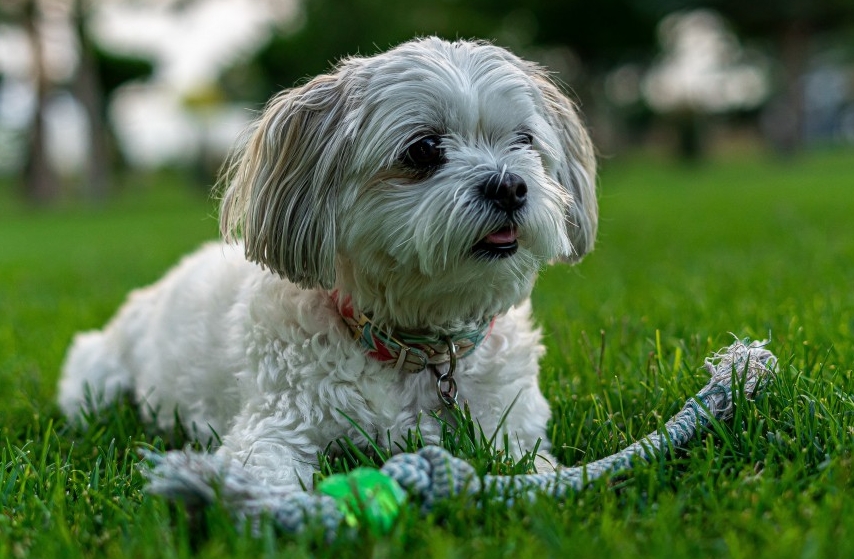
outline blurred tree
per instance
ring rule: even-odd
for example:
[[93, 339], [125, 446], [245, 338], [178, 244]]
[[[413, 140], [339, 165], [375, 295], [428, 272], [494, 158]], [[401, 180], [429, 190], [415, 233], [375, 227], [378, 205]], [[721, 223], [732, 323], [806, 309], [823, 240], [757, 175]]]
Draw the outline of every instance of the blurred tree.
[[537, 0], [532, 4], [525, 4], [537, 17], [538, 31], [534, 38], [539, 43], [554, 43], [568, 45], [596, 72], [609, 70], [621, 62], [649, 59], [656, 48], [656, 27], [659, 20], [668, 13], [670, 1], [652, 2], [641, 0], [602, 0], [594, 2], [576, 0], [563, 2], [556, 2], [552, 0]]
[[[477, 18], [469, 4], [450, 0], [436, 0], [428, 4], [381, 0], [310, 0], [303, 3], [297, 28], [276, 34], [255, 56], [248, 66], [234, 68], [224, 76], [223, 85], [230, 96], [263, 102], [280, 89], [292, 86], [301, 79], [326, 71], [343, 54], [371, 54], [417, 35], [436, 34], [453, 38], [457, 36], [489, 36], [496, 25], [495, 16], [490, 13], [480, 13]], [[505, 0], [497, 0], [496, 4], [502, 4]]]
[[71, 19], [79, 47], [79, 61], [77, 70], [72, 81], [72, 92], [84, 108], [89, 124], [90, 142], [82, 191], [85, 197], [91, 201], [102, 201], [109, 193], [112, 170], [117, 160], [118, 154], [107, 118], [107, 101], [117, 88], [128, 81], [146, 78], [153, 73], [153, 64], [149, 60], [106, 52], [97, 46], [88, 30], [87, 22], [92, 6], [84, 0], [71, 0]]
[[75, 96], [83, 107], [89, 124], [90, 140], [82, 191], [88, 199], [98, 201], [105, 199], [109, 187], [111, 164], [110, 164], [108, 129], [106, 125], [104, 96], [99, 79], [100, 75], [94, 45], [87, 32], [85, 23], [86, 9], [83, 4], [83, 0], [73, 0], [71, 12], [72, 25], [76, 35], [79, 48], [79, 61], [77, 70], [73, 79], [72, 88]]
[[660, 14], [640, 0], [605, 0], [593, 3], [582, 0], [555, 2], [551, 0], [533, 0], [523, 5], [514, 0], [435, 0], [427, 4], [384, 0], [308, 0], [303, 2], [301, 16], [292, 29], [283, 29], [246, 65], [233, 68], [223, 76], [222, 85], [229, 96], [263, 102], [275, 92], [328, 69], [342, 54], [371, 54], [416, 36], [433, 34], [449, 39], [476, 37], [493, 40], [522, 54], [534, 47], [567, 46], [592, 68], [606, 68], [632, 53], [647, 53], [655, 46], [655, 26]]
[[657, 113], [676, 135], [677, 154], [684, 160], [698, 159], [704, 155], [704, 138], [709, 124], [718, 117], [729, 117], [738, 113], [754, 112], [768, 99], [767, 65], [761, 57], [751, 55], [745, 50], [725, 19], [716, 11], [707, 8], [675, 12], [665, 17], [659, 25], [661, 51], [656, 60], [646, 71], [639, 92], [648, 106]]
[[11, 2], [3, 7], [3, 16], [22, 26], [27, 36], [31, 54], [31, 70], [34, 93], [34, 107], [27, 142], [27, 156], [24, 166], [23, 188], [25, 197], [31, 202], [37, 204], [46, 204], [55, 198], [60, 191], [58, 177], [49, 160], [46, 146], [45, 113], [48, 98], [52, 87], [46, 71], [43, 43], [39, 23], [40, 15], [37, 0], [24, 0], [17, 2]]
[[771, 128], [772, 140], [779, 149], [790, 151], [798, 149], [803, 141], [804, 97], [802, 79], [806, 72], [809, 59], [815, 48], [815, 39], [818, 35], [854, 28], [854, 2], [847, 0], [708, 0], [699, 3], [723, 12], [735, 27], [740, 36], [768, 42], [782, 64], [781, 95], [770, 108], [773, 112], [770, 117], [774, 124]]
[[[95, 44], [88, 29], [87, 22], [91, 6], [84, 0], [57, 0], [51, 3], [38, 0], [9, 0], [0, 5], [0, 17], [20, 26], [26, 32], [31, 56], [31, 82], [34, 93], [34, 106], [27, 136], [27, 146], [23, 177], [23, 191], [26, 198], [37, 204], [49, 204], [61, 194], [61, 183], [48, 155], [45, 122], [45, 113], [52, 93], [60, 88], [68, 88], [84, 109], [90, 134], [90, 143], [85, 152], [87, 157], [81, 190], [87, 199], [98, 201], [108, 195], [111, 171], [117, 155], [107, 119], [107, 100], [114, 90], [126, 81], [148, 77], [153, 71], [153, 64], [148, 60], [105, 52]], [[47, 73], [44, 50], [45, 42], [41, 32], [45, 5], [68, 14], [70, 24], [78, 45], [79, 58], [76, 70], [68, 83], [55, 83]]]

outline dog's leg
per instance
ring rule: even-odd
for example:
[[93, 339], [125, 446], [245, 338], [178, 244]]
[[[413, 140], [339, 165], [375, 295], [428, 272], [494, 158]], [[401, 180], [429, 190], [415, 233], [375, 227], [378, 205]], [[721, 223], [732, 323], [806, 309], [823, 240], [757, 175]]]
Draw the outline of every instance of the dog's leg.
[[131, 372], [122, 365], [118, 356], [108, 343], [107, 333], [100, 331], [90, 331], [76, 335], [64, 363], [62, 376], [59, 386], [58, 403], [67, 417], [81, 417], [81, 412], [94, 411], [107, 405], [124, 393], [132, 390], [133, 381]]
[[497, 427], [496, 441], [500, 441], [506, 436], [511, 442], [510, 449], [516, 459], [520, 459], [527, 452], [537, 449], [533, 464], [538, 473], [551, 473], [561, 466], [555, 457], [550, 453], [551, 443], [547, 435], [547, 426], [551, 413], [548, 403], [536, 383], [536, 376], [530, 374], [528, 385], [517, 392], [514, 398], [507, 397], [502, 401], [509, 401], [513, 404], [502, 404], [509, 407], [502, 416], [503, 422], [494, 428], [490, 423], [490, 419], [498, 414], [482, 414], [481, 426], [487, 427], [485, 432], [490, 433]]
[[277, 490], [300, 490], [304, 487], [311, 490], [313, 483], [313, 475], [318, 466], [317, 455], [322, 449], [313, 443], [305, 426], [301, 426], [299, 420], [288, 414], [267, 415], [269, 410], [260, 412], [264, 417], [259, 417], [259, 410], [250, 411], [247, 406], [239, 416], [235, 425], [224, 437], [222, 446], [217, 450], [217, 454], [240, 463], [253, 478]]

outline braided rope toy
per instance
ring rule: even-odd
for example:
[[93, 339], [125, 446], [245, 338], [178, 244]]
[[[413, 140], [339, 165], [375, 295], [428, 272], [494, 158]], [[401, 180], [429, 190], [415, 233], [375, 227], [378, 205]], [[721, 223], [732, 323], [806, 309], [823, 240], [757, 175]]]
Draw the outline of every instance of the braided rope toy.
[[705, 359], [705, 367], [711, 377], [708, 383], [665, 424], [663, 430], [652, 433], [615, 454], [579, 467], [562, 468], [552, 473], [508, 476], [478, 475], [471, 465], [436, 446], [427, 446], [414, 453], [394, 455], [379, 469], [359, 468], [349, 473], [331, 476], [320, 483], [315, 493], [277, 491], [254, 480], [239, 465], [214, 455], [183, 450], [160, 453], [144, 451], [144, 455], [153, 466], [142, 471], [148, 480], [147, 492], [185, 501], [189, 507], [202, 506], [219, 500], [240, 522], [267, 514], [281, 530], [294, 533], [319, 523], [330, 539], [342, 529], [355, 529], [362, 526], [379, 535], [391, 529], [402, 504], [409, 496], [421, 501], [423, 511], [428, 511], [436, 502], [456, 495], [483, 496], [511, 504], [517, 498], [531, 498], [540, 493], [557, 498], [582, 490], [597, 478], [631, 469], [634, 460], [651, 461], [664, 456], [668, 449], [681, 446], [713, 421], [724, 421], [732, 417], [737, 393], [749, 399], [758, 393], [774, 373], [777, 359], [765, 346], [766, 342], [737, 342]]

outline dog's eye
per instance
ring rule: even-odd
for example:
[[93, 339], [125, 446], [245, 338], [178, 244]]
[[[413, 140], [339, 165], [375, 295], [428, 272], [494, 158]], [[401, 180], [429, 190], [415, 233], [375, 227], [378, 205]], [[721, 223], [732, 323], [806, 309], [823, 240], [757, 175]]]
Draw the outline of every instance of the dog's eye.
[[519, 133], [513, 143], [514, 148], [519, 149], [531, 147], [533, 144], [533, 136], [529, 133], [523, 132]]
[[444, 152], [440, 146], [441, 141], [440, 136], [427, 136], [418, 140], [409, 146], [406, 151], [405, 156], [407, 162], [414, 167], [423, 169], [437, 166], [444, 161]]

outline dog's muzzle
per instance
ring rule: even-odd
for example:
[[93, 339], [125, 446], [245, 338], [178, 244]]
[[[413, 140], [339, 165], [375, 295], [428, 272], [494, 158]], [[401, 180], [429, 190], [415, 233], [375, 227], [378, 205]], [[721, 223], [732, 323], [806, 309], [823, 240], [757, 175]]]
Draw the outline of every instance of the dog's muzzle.
[[518, 232], [514, 222], [517, 214], [526, 205], [528, 188], [524, 180], [517, 174], [504, 172], [499, 174], [495, 174], [482, 184], [480, 188], [482, 195], [495, 209], [507, 215], [507, 223], [488, 234], [473, 246], [472, 251], [477, 256], [489, 259], [505, 258], [514, 255], [518, 248]]

